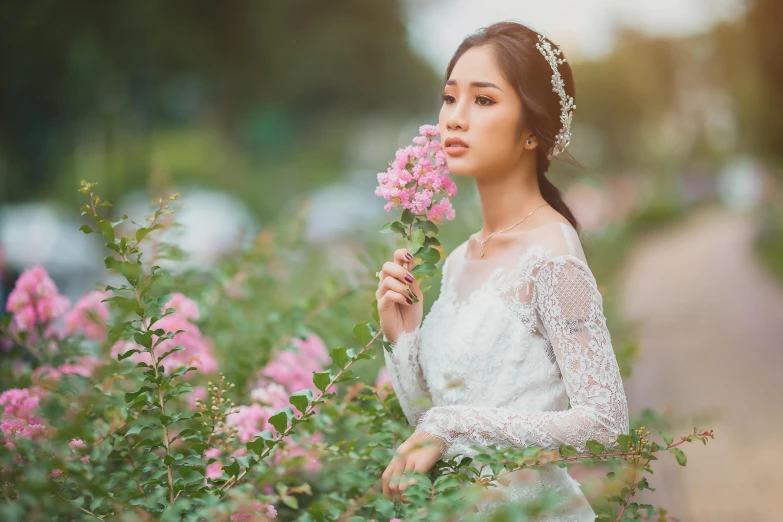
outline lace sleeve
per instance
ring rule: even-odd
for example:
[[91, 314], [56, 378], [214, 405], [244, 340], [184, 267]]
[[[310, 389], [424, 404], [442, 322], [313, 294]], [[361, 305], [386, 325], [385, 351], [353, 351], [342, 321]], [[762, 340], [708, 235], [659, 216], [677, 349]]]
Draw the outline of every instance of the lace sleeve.
[[[392, 346], [392, 353], [384, 349], [384, 357], [391, 382], [407, 420], [412, 425], [416, 425], [422, 415], [429, 405], [429, 394], [418, 359], [420, 335], [420, 326], [411, 332], [402, 332]], [[389, 341], [384, 333], [384, 340]]]
[[557, 450], [561, 444], [573, 445], [581, 453], [587, 453], [586, 440], [596, 439], [609, 448], [615, 447], [618, 434], [629, 433], [627, 404], [620, 373], [603, 312], [603, 302], [592, 273], [582, 259], [566, 254], [544, 260], [534, 276], [534, 304], [545, 334], [552, 344], [572, 408], [562, 411], [520, 412], [502, 408], [460, 406], [433, 407], [421, 419], [416, 430], [442, 438], [447, 445], [443, 455], [450, 458], [458, 454], [474, 455], [471, 445], [483, 447], [493, 444], [499, 447], [519, 447], [536, 446]]

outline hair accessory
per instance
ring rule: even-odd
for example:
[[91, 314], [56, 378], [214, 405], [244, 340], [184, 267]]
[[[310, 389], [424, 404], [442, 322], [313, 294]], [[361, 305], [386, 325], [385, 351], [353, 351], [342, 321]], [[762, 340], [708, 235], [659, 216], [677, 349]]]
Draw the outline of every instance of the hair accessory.
[[566, 58], [558, 58], [562, 51], [557, 47], [553, 48], [549, 40], [542, 34], [538, 34], [539, 43], [536, 43], [536, 47], [543, 55], [550, 65], [553, 71], [551, 82], [553, 86], [553, 90], [560, 98], [561, 112], [560, 119], [562, 126], [561, 130], [557, 135], [553, 146], [551, 150], [547, 155], [547, 159], [551, 159], [561, 153], [569, 145], [571, 136], [570, 130], [573, 112], [575, 108], [573, 97], [566, 95], [564, 88], [564, 83], [558, 69], [557, 65], [566, 62]]

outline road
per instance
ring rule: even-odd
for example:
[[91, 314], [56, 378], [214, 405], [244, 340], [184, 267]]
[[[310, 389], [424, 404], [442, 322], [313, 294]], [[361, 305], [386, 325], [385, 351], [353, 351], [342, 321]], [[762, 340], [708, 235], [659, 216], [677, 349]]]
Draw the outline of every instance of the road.
[[635, 325], [642, 352], [641, 359], [624, 384], [632, 413], [647, 407], [672, 410], [683, 423], [674, 435], [690, 433], [694, 425], [714, 430], [715, 438], [705, 446], [698, 442], [685, 444], [688, 461], [686, 468], [678, 466], [672, 454], [653, 464], [654, 474], [647, 480], [658, 490], [638, 500], [670, 508], [670, 513], [683, 522], [752, 522], [783, 521], [783, 449], [775, 444], [783, 439], [783, 286], [764, 271], [752, 252], [752, 242], [757, 223], [753, 216], [732, 214], [715, 208], [691, 216], [686, 222], [643, 239], [632, 251], [621, 277], [621, 314]]

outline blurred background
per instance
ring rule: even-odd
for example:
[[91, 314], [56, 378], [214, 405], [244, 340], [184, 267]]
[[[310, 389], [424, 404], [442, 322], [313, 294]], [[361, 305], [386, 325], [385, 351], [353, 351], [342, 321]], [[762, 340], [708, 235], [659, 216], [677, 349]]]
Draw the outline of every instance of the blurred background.
[[[780, 521], [777, 502], [783, 487], [775, 477], [783, 462], [774, 444], [783, 430], [778, 379], [783, 367], [783, 33], [783, 8], [778, 0], [669, 0], [635, 4], [618, 0], [500, 1], [348, 0], [111, 2], [2, 1], [0, 16], [0, 304], [23, 269], [43, 264], [64, 294], [74, 300], [103, 276], [102, 244], [81, 233], [79, 180], [97, 181], [99, 193], [114, 204], [112, 215], [142, 219], [151, 198], [179, 190], [177, 240], [187, 267], [202, 271], [303, 210], [306, 239], [329, 253], [315, 262], [350, 271], [356, 252], [378, 240], [378, 227], [390, 218], [373, 190], [397, 148], [409, 144], [420, 124], [437, 122], [445, 65], [463, 37], [485, 25], [508, 18], [526, 24], [558, 42], [574, 70], [577, 102], [570, 150], [590, 172], [554, 161], [549, 173], [582, 223], [589, 262], [602, 288], [618, 355], [628, 362], [623, 377], [632, 411], [667, 410], [686, 434], [695, 426], [714, 429], [716, 439], [706, 447], [691, 447], [685, 470], [666, 459], [654, 467], [652, 501], [683, 521]], [[456, 219], [441, 227], [446, 253], [482, 226], [473, 180], [460, 179]]]

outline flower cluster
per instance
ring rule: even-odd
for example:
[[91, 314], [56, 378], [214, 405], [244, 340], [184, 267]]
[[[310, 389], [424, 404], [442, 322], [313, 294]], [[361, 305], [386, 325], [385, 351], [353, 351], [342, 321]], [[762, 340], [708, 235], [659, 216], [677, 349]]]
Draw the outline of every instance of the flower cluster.
[[39, 333], [46, 337], [50, 337], [57, 334], [52, 325], [60, 317], [64, 314], [70, 305], [69, 300], [60, 295], [55, 284], [42, 266], [36, 265], [21, 274], [8, 298], [6, 305], [6, 311], [12, 314], [11, 329], [14, 333], [27, 332], [30, 342], [37, 342]]
[[263, 504], [257, 500], [253, 500], [247, 508], [243, 508], [229, 518], [230, 522], [235, 522], [264, 521], [273, 519], [277, 516], [277, 512], [275, 508], [272, 504]]
[[0, 409], [2, 407], [0, 429], [4, 437], [4, 442], [8, 449], [13, 450], [15, 437], [21, 437], [31, 439], [37, 438], [45, 433], [47, 428], [42, 424], [42, 420], [37, 414], [39, 403], [44, 394], [43, 389], [36, 387], [30, 388], [14, 388], [7, 390], [0, 395]]
[[106, 338], [106, 327], [108, 320], [108, 308], [106, 303], [102, 301], [111, 297], [111, 293], [106, 291], [94, 291], [86, 293], [69, 312], [64, 316], [65, 330], [65, 335], [82, 334], [87, 338], [99, 342], [103, 342]]
[[[439, 129], [433, 125], [423, 125], [419, 128], [420, 136], [413, 138], [413, 145], [399, 149], [386, 172], [377, 174], [379, 184], [374, 193], [390, 202], [383, 207], [388, 211], [397, 206], [401, 207], [434, 222], [441, 222], [445, 219], [454, 219], [455, 213], [449, 198], [455, 196], [458, 188], [448, 175], [445, 156], [440, 141], [435, 139], [439, 134]], [[446, 194], [438, 202], [434, 201], [439, 194]]]
[[[312, 334], [305, 339], [295, 338], [292, 343], [297, 351], [282, 351], [261, 370], [255, 387], [250, 394], [256, 402], [238, 407], [238, 411], [228, 416], [227, 422], [237, 428], [237, 436], [242, 443], [252, 440], [255, 434], [264, 430], [275, 430], [268, 420], [279, 409], [290, 406], [289, 397], [293, 392], [308, 388], [317, 391], [312, 382], [313, 372], [320, 372], [330, 360], [325, 344], [318, 336]], [[299, 444], [287, 437], [284, 446], [280, 447], [273, 457], [274, 461], [301, 456], [305, 458], [305, 469], [312, 471], [320, 470], [320, 464], [315, 455], [300, 444], [318, 442], [322, 439], [322, 434], [318, 433], [307, 439], [300, 439]]]
[[[199, 312], [197, 304], [180, 293], [174, 293], [169, 301], [163, 306], [163, 311], [171, 307], [175, 312], [165, 316], [153, 325], [154, 330], [161, 329], [168, 333], [179, 332], [170, 339], [164, 340], [154, 348], [155, 355], [161, 355], [173, 349], [177, 346], [183, 346], [182, 350], [170, 354], [163, 362], [165, 368], [172, 370], [185, 366], [193, 366], [203, 373], [211, 373], [217, 370], [217, 362], [214, 356], [211, 341], [201, 333], [200, 329], [193, 323], [199, 319]], [[112, 356], [116, 357], [130, 349], [138, 349], [137, 345], [131, 341], [119, 341], [112, 347]], [[131, 355], [130, 360], [152, 364], [150, 353], [143, 352]], [[158, 341], [159, 336], [153, 336], [153, 343]]]

